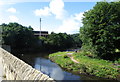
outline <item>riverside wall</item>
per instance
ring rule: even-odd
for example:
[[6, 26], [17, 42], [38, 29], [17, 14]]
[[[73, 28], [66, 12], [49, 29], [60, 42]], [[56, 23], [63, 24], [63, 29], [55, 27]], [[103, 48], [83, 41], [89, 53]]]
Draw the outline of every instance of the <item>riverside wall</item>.
[[37, 69], [31, 68], [33, 67], [29, 65], [23, 61], [13, 55], [5, 50], [1, 48], [0, 49], [0, 56], [2, 59], [3, 70], [4, 72], [3, 73], [5, 74], [3, 74], [7, 81], [8, 80], [47, 80], [45, 81], [49, 80], [53, 80], [53, 79], [49, 77], [50, 76], [44, 74], [40, 71], [36, 70]]

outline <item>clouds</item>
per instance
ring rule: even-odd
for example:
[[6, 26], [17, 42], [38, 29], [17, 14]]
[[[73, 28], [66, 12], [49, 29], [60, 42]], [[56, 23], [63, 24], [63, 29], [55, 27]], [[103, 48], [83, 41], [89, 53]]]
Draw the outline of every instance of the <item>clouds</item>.
[[63, 20], [62, 23], [63, 24], [59, 26], [56, 30], [57, 33], [61, 32], [64, 33], [65, 32], [70, 34], [77, 33], [79, 32], [80, 26], [84, 25], [82, 23], [83, 14], [85, 13], [81, 12], [80, 13], [73, 15], [72, 15], [68, 18]]
[[7, 15], [2, 15], [1, 18], [3, 20], [0, 20], [2, 24], [4, 22], [5, 23], [14, 22], [18, 22], [19, 20], [19, 18], [15, 15], [17, 14], [17, 10], [15, 8], [11, 7], [10, 7], [5, 10], [3, 11], [7, 12]]
[[84, 12], [82, 12], [75, 14], [75, 15], [74, 19], [79, 21], [82, 22], [82, 20]]
[[0, 2], [0, 6], [4, 4], [1, 0]]
[[14, 13], [16, 13], [16, 9], [12, 7], [8, 9], [7, 12]]
[[12, 22], [18, 22], [19, 20], [16, 16], [12, 15], [10, 16], [9, 17], [9, 21]]
[[56, 19], [63, 19], [65, 17], [66, 13], [66, 11], [64, 9], [64, 2], [61, 0], [52, 0], [49, 5], [48, 7], [44, 7], [43, 9], [36, 9], [34, 12], [35, 15], [38, 16], [46, 16], [55, 15]]
[[17, 16], [11, 15], [6, 17], [4, 16], [0, 16], [1, 17], [0, 22], [0, 24], [4, 23], [15, 22], [19, 22], [19, 18]]
[[43, 9], [36, 9], [34, 12], [36, 16], [50, 16], [51, 15], [50, 10], [48, 7], [44, 7]]
[[[59, 1], [62, 1], [63, 5], [62, 3], [63, 6], [61, 8], [60, 14], [58, 14], [59, 17], [65, 17], [63, 18], [62, 18], [61, 22], [62, 20], [62, 24], [59, 26], [58, 27], [55, 31], [56, 32], [60, 33], [59, 32], [65, 33], [64, 32], [71, 34], [76, 33], [77, 32], [78, 34], [80, 27], [81, 25], [82, 27], [82, 20], [84, 12], [82, 12], [70, 15], [68, 11], [67, 13], [67, 10], [64, 9], [64, 2], [61, 0]], [[54, 2], [54, 4], [55, 4], [55, 3]], [[61, 15], [62, 15], [63, 16], [61, 16]]]
[[61, 0], [52, 0], [49, 5], [51, 13], [55, 15], [57, 19], [63, 19], [64, 18], [66, 14], [66, 10], [64, 10], [64, 2]]
[[52, 15], [53, 16], [57, 19], [61, 21], [61, 25], [60, 25], [54, 29], [52, 30], [58, 33], [59, 32], [63, 32], [70, 33], [70, 34], [74, 32], [79, 32], [80, 25], [81, 27], [82, 25], [82, 20], [83, 14], [84, 12], [77, 13], [72, 15], [69, 14], [69, 12], [66, 12], [68, 11], [64, 9], [64, 4], [63, 0], [52, 0], [49, 4], [49, 6], [45, 7], [42, 9], [36, 9], [34, 12], [36, 16], [51, 16]]
[[2, 10], [4, 3], [4, 2], [0, 0], [0, 15]]
[[62, 25], [59, 26], [56, 31], [57, 33], [61, 32], [64, 33], [65, 32], [70, 34], [74, 32], [73, 31], [80, 29], [79, 28], [79, 23], [74, 20], [75, 19], [70, 18], [69, 19], [63, 20]]
[[[23, 2], [21, 3], [26, 2], [50, 2], [52, 0], [4, 0], [1, 2], [8, 3], [20, 3]], [[103, 1], [105, 0], [64, 0], [64, 2], [96, 2]], [[120, 1], [118, 0], [107, 0], [105, 1], [111, 2], [116, 1]]]
[[[8, 17], [10, 22], [18, 22], [19, 20], [17, 16], [13, 15], [9, 15]], [[15, 8], [11, 7], [12, 8], [8, 8], [6, 11], [13, 14], [17, 13], [17, 10]]]
[[[5, 23], [14, 22], [18, 22], [19, 20], [20, 19], [16, 16], [17, 10], [15, 8], [11, 7], [8, 8], [6, 7], [8, 3], [6, 3], [2, 1], [0, 1], [0, 15], [1, 13], [0, 17], [1, 19], [0, 20], [0, 24]], [[6, 14], [6, 12], [7, 12], [7, 13]]]
[[[31, 25], [34, 29], [35, 30], [39, 30], [39, 23], [38, 17], [39, 17], [43, 18], [42, 19], [42, 29], [44, 29], [50, 31], [50, 32], [53, 31], [58, 33], [59, 32], [65, 32], [70, 34], [72, 33], [79, 32], [79, 29], [81, 25], [82, 25], [81, 20], [83, 16], [83, 12], [78, 12], [77, 10], [74, 10], [74, 13], [73, 10], [69, 10], [74, 8], [69, 8], [70, 6], [68, 7], [68, 3], [67, 5], [62, 1], [64, 0], [51, 0], [48, 5], [48, 3], [41, 4], [40, 2], [40, 7], [38, 7], [37, 3], [28, 3], [20, 5], [17, 3], [19, 5], [14, 5], [12, 4], [8, 5], [10, 6], [4, 5], [8, 7], [3, 8], [3, 11], [1, 12], [6, 14], [1, 14], [5, 16], [1, 17], [0, 17], [2, 21], [6, 23], [11, 22], [16, 22], [26, 25]], [[71, 6], [74, 6], [74, 2], [73, 4]], [[4, 4], [2, 3], [0, 3], [0, 4]], [[43, 6], [46, 5], [48, 6]], [[75, 12], [77, 11], [77, 13]], [[35, 16], [39, 16], [37, 17]]]

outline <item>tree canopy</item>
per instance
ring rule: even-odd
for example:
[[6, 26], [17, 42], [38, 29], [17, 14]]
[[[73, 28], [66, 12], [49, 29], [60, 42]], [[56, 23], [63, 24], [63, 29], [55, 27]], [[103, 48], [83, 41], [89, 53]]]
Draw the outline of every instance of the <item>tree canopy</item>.
[[74, 47], [78, 48], [76, 47], [80, 48], [82, 46], [82, 42], [80, 38], [80, 34], [78, 32], [77, 34], [73, 34], [69, 35], [73, 38], [74, 45], [72, 46]]
[[94, 54], [98, 54], [96, 55], [98, 56], [105, 59], [112, 59], [118, 57], [120, 55], [118, 51], [117, 53], [116, 50], [120, 51], [120, 44], [119, 46], [120, 40], [120, 2], [99, 2], [93, 7], [94, 8], [84, 13], [83, 24], [83, 25], [80, 29], [80, 36], [83, 43], [83, 49], [86, 50], [87, 50]]
[[15, 49], [21, 50], [28, 49], [35, 47], [37, 44], [37, 39], [38, 38], [34, 37], [33, 31], [32, 33], [33, 30], [31, 26], [27, 27], [21, 25], [17, 23], [10, 23], [8, 24], [3, 24], [1, 25], [3, 33], [2, 35], [4, 43], [3, 41], [4, 46], [5, 45], [9, 45], [13, 51]]
[[43, 44], [47, 46], [45, 47], [48, 47], [50, 49], [55, 49], [53, 50], [57, 49], [55, 50], [61, 50], [66, 49], [72, 47], [73, 47], [73, 38], [69, 35], [65, 33], [57, 33], [59, 34], [55, 33], [52, 32], [47, 38], [42, 37], [44, 38], [40, 38], [43, 40]]
[[71, 35], [64, 33], [55, 33], [53, 32], [46, 37], [38, 37], [33, 34], [33, 29], [30, 25], [29, 27], [23, 26], [17, 23], [11, 23], [7, 24], [2, 24], [1, 27], [3, 31], [2, 33], [4, 34], [2, 34], [3, 40], [3, 44], [5, 45], [9, 45], [11, 47], [12, 51], [20, 51], [16, 53], [27, 51], [30, 50], [28, 51], [32, 51], [36, 50], [35, 51], [56, 50], [64, 50], [70, 48], [81, 47], [81, 41], [79, 37], [79, 34], [75, 34]]

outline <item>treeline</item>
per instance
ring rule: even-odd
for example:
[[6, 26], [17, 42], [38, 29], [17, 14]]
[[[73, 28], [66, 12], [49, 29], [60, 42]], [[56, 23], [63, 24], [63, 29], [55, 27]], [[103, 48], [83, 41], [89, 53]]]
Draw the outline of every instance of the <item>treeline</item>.
[[65, 33], [56, 33], [52, 32], [48, 37], [40, 37], [40, 39], [42, 42], [42, 46], [46, 48], [44, 49], [51, 50], [65, 50], [69, 48], [80, 48], [82, 43], [79, 37], [79, 34], [75, 34], [69, 35]]
[[10, 46], [11, 50], [11, 52], [14, 52], [12, 53], [16, 52], [20, 53], [21, 52], [33, 50], [38, 44], [37, 45], [38, 39], [37, 37], [34, 37], [34, 35], [32, 31], [33, 31], [32, 27], [28, 26], [30, 27], [26, 27], [21, 25], [17, 23], [10, 23], [8, 24], [3, 24], [1, 25], [2, 31], [2, 45], [6, 45]]
[[10, 23], [8, 24], [3, 24], [1, 25], [2, 31], [2, 39], [3, 37], [2, 44], [5, 45], [9, 45], [11, 47], [12, 53], [18, 53], [31, 52], [44, 51], [59, 50], [64, 50], [70, 48], [82, 47], [81, 46], [81, 41], [79, 37], [79, 34], [75, 34], [69, 35], [65, 33], [53, 33], [52, 31], [52, 33], [47, 36], [49, 37], [36, 37], [33, 32], [33, 29], [30, 25], [29, 27], [23, 26], [17, 23]]

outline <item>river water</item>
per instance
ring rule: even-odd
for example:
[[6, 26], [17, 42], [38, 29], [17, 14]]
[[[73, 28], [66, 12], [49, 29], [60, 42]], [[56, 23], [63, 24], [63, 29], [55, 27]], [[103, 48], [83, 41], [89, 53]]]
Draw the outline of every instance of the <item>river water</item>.
[[103, 79], [92, 76], [84, 75], [80, 74], [82, 75], [77, 75], [64, 70], [59, 66], [55, 63], [51, 61], [48, 59], [48, 54], [50, 53], [40, 53], [38, 54], [25, 54], [22, 56], [21, 57], [22, 60], [29, 64], [36, 69], [41, 71], [45, 74], [46, 74], [56, 80], [103, 80]]

